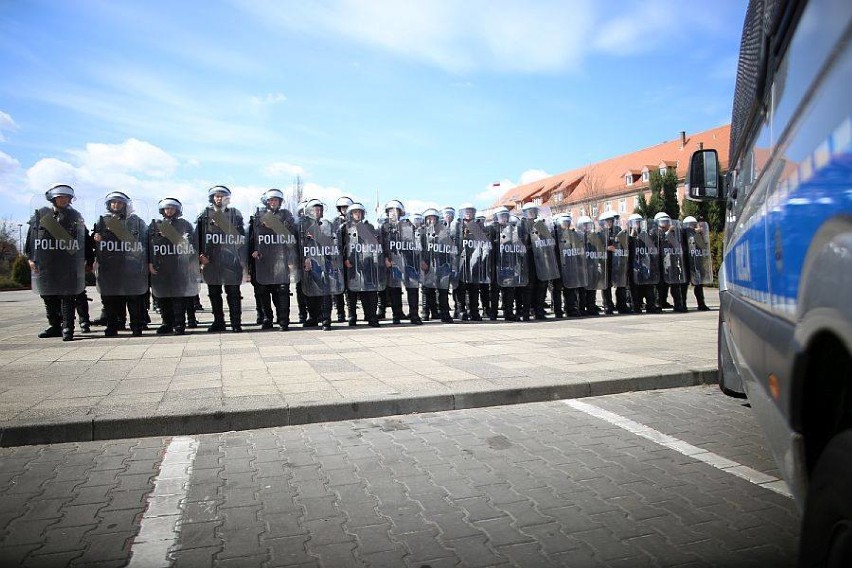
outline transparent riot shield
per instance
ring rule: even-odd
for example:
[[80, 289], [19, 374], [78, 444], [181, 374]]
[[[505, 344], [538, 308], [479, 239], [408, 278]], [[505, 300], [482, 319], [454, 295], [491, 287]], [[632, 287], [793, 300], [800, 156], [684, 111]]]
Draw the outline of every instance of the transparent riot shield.
[[211, 206], [202, 211], [197, 227], [201, 252], [209, 260], [202, 268], [203, 281], [210, 285], [239, 285], [243, 282], [247, 265], [248, 244], [241, 212], [234, 208], [217, 209]]
[[251, 235], [252, 239], [252, 253], [254, 268], [254, 274], [256, 282], [263, 285], [271, 285], [292, 284], [298, 282], [300, 276], [297, 234], [293, 218], [285, 208], [273, 211], [263, 207], [258, 209], [252, 219]]
[[421, 276], [420, 264], [422, 249], [419, 232], [409, 220], [401, 220], [396, 222], [388, 221], [383, 225], [384, 241], [391, 259], [392, 265], [388, 270], [387, 283], [388, 287], [397, 287], [414, 288], [420, 286]]
[[112, 215], [107, 212], [97, 217], [93, 231], [99, 237], [95, 242], [97, 288], [102, 296], [134, 296], [146, 293], [148, 289], [148, 228], [147, 219], [149, 211], [146, 203], [133, 201], [127, 205], [127, 211], [118, 215]]
[[353, 292], [372, 292], [385, 290], [386, 285], [386, 276], [387, 272], [384, 262], [384, 251], [379, 234], [367, 221], [356, 221], [350, 218], [345, 225], [346, 235], [346, 246], [345, 255], [347, 270], [347, 288]]
[[77, 295], [85, 289], [85, 267], [86, 227], [82, 215], [71, 205], [57, 212], [49, 205], [36, 208], [29, 224], [29, 236], [30, 246], [27, 253], [36, 266], [32, 273], [32, 288], [35, 293], [45, 296], [52, 295]]
[[612, 253], [611, 282], [614, 287], [628, 287], [629, 261], [629, 250], [630, 246], [629, 235], [627, 231], [619, 226], [615, 226], [613, 230], [615, 232], [612, 243], [616, 247]]
[[710, 234], [709, 225], [705, 222], [699, 222], [695, 228], [684, 228], [687, 246], [687, 253], [689, 272], [689, 280], [692, 285], [713, 285], [713, 269], [710, 242]]
[[458, 284], [458, 265], [459, 249], [453, 237], [452, 227], [440, 222], [436, 225], [424, 227], [422, 237], [423, 244], [422, 267], [423, 276], [422, 281], [424, 286], [429, 288], [446, 290]]
[[641, 230], [635, 238], [631, 269], [634, 283], [638, 285], [657, 285], [660, 280], [659, 270], [660, 266], [659, 249], [656, 236], [657, 230], [655, 220], [644, 220], [641, 225]]
[[660, 252], [662, 259], [662, 276], [666, 284], [682, 284], [687, 282], [688, 274], [687, 274], [684, 250], [683, 251], [682, 229], [680, 221], [672, 221], [669, 227], [665, 229], [658, 227], [659, 245]]
[[498, 239], [497, 248], [495, 256], [495, 269], [497, 284], [502, 288], [528, 286], [529, 280], [527, 265], [527, 257], [528, 251], [520, 227], [510, 224], [505, 225], [494, 224]]
[[302, 288], [305, 295], [312, 297], [341, 294], [344, 290], [344, 277], [342, 256], [338, 240], [338, 234], [334, 230], [332, 223], [324, 219], [315, 219], [309, 216], [301, 219], [300, 228], [301, 245], [303, 261]]
[[467, 221], [461, 220], [458, 225], [459, 231], [460, 252], [459, 265], [459, 280], [464, 283], [475, 284], [490, 284], [490, 277], [491, 273], [490, 266], [492, 245], [482, 225], [475, 221]]
[[586, 253], [584, 235], [570, 228], [560, 228], [557, 232], [562, 283], [565, 288], [585, 288], [587, 284], [587, 278]]
[[153, 220], [148, 229], [149, 247], [149, 262], [151, 266], [151, 289], [155, 297], [167, 298], [190, 297], [197, 295], [201, 278], [198, 253], [195, 242], [194, 228], [190, 222], [183, 218]]
[[540, 211], [539, 216], [528, 224], [529, 228], [529, 239], [538, 279], [544, 281], [560, 278], [560, 271], [557, 256], [557, 241], [552, 228], [552, 222], [549, 215], [542, 215]]
[[584, 233], [585, 240], [586, 262], [587, 280], [586, 289], [593, 290], [602, 290], [607, 288], [608, 281], [607, 266], [607, 238], [604, 232], [597, 230], [591, 230]]

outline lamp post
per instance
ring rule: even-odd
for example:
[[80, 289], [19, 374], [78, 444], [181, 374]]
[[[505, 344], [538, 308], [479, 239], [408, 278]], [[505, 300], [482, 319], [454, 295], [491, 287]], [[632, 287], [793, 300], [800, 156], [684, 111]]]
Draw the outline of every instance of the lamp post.
[[23, 252], [22, 230], [22, 223], [17, 223], [19, 232], [18, 247], [18, 251], [19, 255], [24, 253]]

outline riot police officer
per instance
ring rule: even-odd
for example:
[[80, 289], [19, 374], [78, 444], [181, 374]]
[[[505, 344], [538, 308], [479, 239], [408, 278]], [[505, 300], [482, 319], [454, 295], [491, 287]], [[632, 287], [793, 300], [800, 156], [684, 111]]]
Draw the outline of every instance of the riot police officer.
[[132, 336], [141, 336], [144, 323], [144, 296], [148, 289], [148, 228], [144, 221], [132, 212], [132, 202], [126, 193], [114, 191], [106, 195], [104, 202], [107, 211], [99, 217], [92, 236], [95, 243], [97, 263], [97, 284], [104, 308], [106, 326], [104, 332], [105, 337], [116, 336], [127, 308]]
[[334, 230], [333, 223], [323, 218], [324, 204], [315, 198], [305, 204], [305, 214], [300, 223], [300, 245], [304, 259], [302, 281], [307, 303], [308, 317], [303, 327], [314, 327], [321, 325], [322, 330], [327, 331], [331, 329], [331, 315], [333, 296], [342, 293], [344, 289], [343, 262], [339, 243], [340, 235]]
[[660, 313], [661, 309], [658, 304], [657, 295], [657, 287], [660, 278], [659, 271], [659, 249], [654, 234], [654, 221], [646, 221], [641, 214], [635, 213], [628, 218], [629, 251], [629, 274], [633, 312], [639, 314], [644, 306], [646, 313]]
[[208, 191], [209, 204], [201, 213], [196, 224], [203, 278], [207, 286], [214, 320], [207, 332], [220, 332], [225, 330], [224, 308], [222, 294], [223, 285], [227, 301], [232, 332], [242, 332], [240, 286], [243, 280], [247, 262], [247, 242], [242, 214], [238, 209], [230, 207], [231, 192], [226, 186], [213, 186]]
[[713, 279], [710, 246], [709, 225], [705, 222], [700, 223], [694, 216], [686, 216], [683, 221], [684, 250], [686, 251], [687, 267], [690, 277], [689, 282], [683, 284], [684, 288], [682, 295], [686, 308], [686, 289], [691, 282], [693, 286], [693, 291], [698, 311], [706, 311], [710, 309], [706, 304], [703, 290], [704, 284], [712, 284]]
[[482, 284], [490, 284], [491, 272], [491, 255], [492, 243], [481, 224], [475, 220], [476, 208], [472, 203], [463, 203], [459, 209], [459, 219], [455, 222], [457, 239], [459, 246], [459, 272], [458, 301], [463, 321], [482, 321], [479, 306], [479, 296]]
[[679, 223], [673, 222], [669, 215], [663, 211], [655, 215], [656, 226], [656, 236], [659, 248], [660, 268], [660, 282], [658, 286], [658, 294], [662, 307], [666, 307], [666, 299], [670, 290], [673, 302], [673, 308], [675, 312], [685, 312], [685, 291], [681, 285], [686, 282], [685, 258], [683, 252], [683, 243]]
[[[407, 316], [414, 325], [423, 325], [419, 313], [420, 254], [421, 248], [419, 233], [405, 216], [404, 206], [397, 199], [387, 202], [384, 209], [388, 220], [380, 227], [387, 271], [387, 292], [394, 324], [398, 324]], [[402, 308], [402, 291], [405, 287], [409, 314], [404, 314]]]
[[492, 321], [496, 319], [498, 303], [502, 305], [503, 316], [506, 321], [517, 321], [514, 310], [516, 291], [523, 290], [528, 283], [528, 251], [526, 243], [528, 239], [523, 234], [524, 224], [511, 224], [509, 210], [504, 207], [499, 207], [493, 212], [494, 222], [488, 228], [492, 243], [493, 278], [491, 290], [491, 311], [489, 316]]
[[153, 295], [159, 302], [162, 324], [155, 332], [160, 335], [169, 334], [181, 335], [185, 333], [187, 306], [193, 303], [198, 291], [200, 277], [199, 260], [192, 223], [182, 218], [183, 208], [182, 203], [176, 198], [168, 197], [159, 202], [158, 209], [162, 219], [152, 221], [148, 229], [148, 268], [151, 275], [151, 287]]
[[585, 288], [587, 281], [585, 245], [582, 235], [578, 234], [572, 224], [572, 219], [570, 215], [565, 214], [557, 217], [555, 221], [555, 233], [558, 245], [558, 255], [561, 277], [553, 281], [553, 291], [554, 313], [557, 318], [567, 317], [578, 317], [582, 315], [580, 308], [585, 302]]
[[[342, 196], [336, 200], [336, 209], [339, 215], [332, 221], [335, 231], [340, 232], [344, 224], [346, 223], [348, 207], [353, 204], [353, 200], [347, 196]], [[338, 324], [346, 321], [345, 312], [346, 314], [346, 307], [345, 303], [347, 296], [345, 292], [335, 295], [334, 300]], [[344, 279], [346, 275], [346, 268], [344, 265]]]
[[383, 247], [380, 234], [366, 219], [366, 212], [362, 203], [352, 203], [348, 208], [345, 221], [341, 228], [341, 240], [344, 253], [344, 266], [347, 277], [346, 290], [348, 309], [348, 325], [352, 327], [357, 326], [357, 301], [360, 299], [364, 317], [370, 327], [379, 327], [377, 312], [378, 292], [384, 289], [386, 284], [386, 272]]
[[52, 206], [37, 209], [30, 221], [24, 252], [27, 256], [32, 276], [33, 291], [39, 294], [43, 300], [49, 327], [39, 334], [39, 338], [62, 337], [64, 341], [72, 341], [74, 333], [76, 297], [85, 291], [85, 272], [92, 264], [94, 257], [93, 247], [83, 217], [70, 205], [75, 197], [73, 188], [64, 184], [55, 186], [45, 192], [45, 198]]
[[[613, 211], [606, 211], [598, 217], [599, 224], [607, 243], [607, 286], [602, 292], [605, 314], [612, 314], [616, 309], [620, 315], [630, 313], [627, 300], [627, 267], [628, 245], [627, 233], [622, 231], [619, 222], [619, 215]], [[615, 305], [613, 305], [612, 289], [615, 285]]]
[[556, 240], [551, 233], [552, 227], [549, 221], [549, 210], [542, 211], [542, 207], [531, 202], [522, 206], [524, 230], [528, 239], [531, 253], [529, 261], [529, 283], [526, 289], [526, 304], [531, 307], [535, 318], [539, 320], [546, 319], [545, 304], [547, 292], [551, 282], [560, 276], [556, 252]]
[[262, 208], [258, 209], [252, 219], [249, 229], [249, 253], [254, 265], [253, 273], [254, 285], [261, 303], [264, 315], [261, 329], [273, 329], [272, 309], [273, 305], [276, 313], [276, 323], [281, 331], [289, 330], [290, 292], [290, 282], [298, 280], [299, 271], [297, 231], [293, 216], [287, 209], [282, 207], [284, 195], [279, 189], [269, 189], [261, 197]]

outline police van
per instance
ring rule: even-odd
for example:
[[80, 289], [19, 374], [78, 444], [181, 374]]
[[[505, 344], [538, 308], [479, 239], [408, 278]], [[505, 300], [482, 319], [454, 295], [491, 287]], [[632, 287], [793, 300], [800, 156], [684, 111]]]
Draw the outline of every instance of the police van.
[[803, 513], [799, 564], [852, 567], [852, 117], [852, 2], [846, 0], [775, 1], [752, 0], [748, 6], [742, 37], [734, 97], [728, 170], [724, 177], [715, 150], [698, 150], [692, 157], [686, 186], [690, 200], [726, 200], [727, 209], [723, 261], [719, 274], [721, 304], [718, 339], [720, 388], [729, 395], [746, 396], [765, 432], [771, 450]]

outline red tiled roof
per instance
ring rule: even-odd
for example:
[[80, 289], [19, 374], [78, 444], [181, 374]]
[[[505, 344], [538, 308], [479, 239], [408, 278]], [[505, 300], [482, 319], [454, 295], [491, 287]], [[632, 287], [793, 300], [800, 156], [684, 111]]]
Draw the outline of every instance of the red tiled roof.
[[[643, 166], [653, 170], [661, 166], [674, 167], [679, 178], [685, 177], [690, 156], [702, 144], [705, 149], [717, 149], [722, 169], [727, 169], [730, 131], [730, 125], [726, 125], [686, 136], [686, 143], [682, 146], [679, 138], [631, 153], [590, 164], [510, 189], [497, 199], [494, 205], [512, 208], [516, 202], [525, 203], [540, 195], [544, 201], [549, 202], [551, 190], [563, 185], [563, 205], [586, 201], [592, 198], [602, 199], [647, 188], [647, 183], [635, 183], [635, 176], [640, 176]], [[629, 173], [634, 174], [634, 185], [626, 186], [625, 176]], [[645, 166], [648, 164], [659, 164], [656, 166]]]

